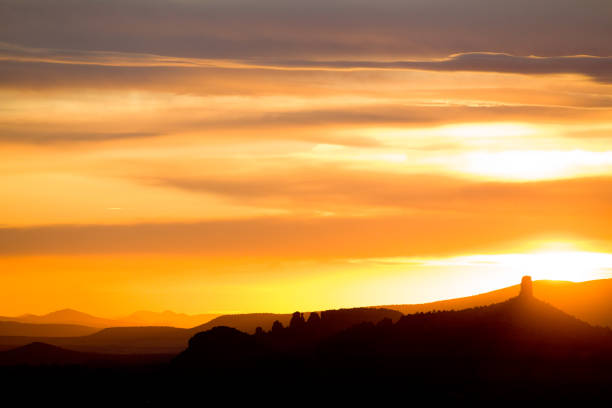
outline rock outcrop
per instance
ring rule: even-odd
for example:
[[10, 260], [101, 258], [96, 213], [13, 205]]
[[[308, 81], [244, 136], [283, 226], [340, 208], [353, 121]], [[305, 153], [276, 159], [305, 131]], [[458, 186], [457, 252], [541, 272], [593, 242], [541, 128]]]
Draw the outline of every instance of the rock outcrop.
[[521, 286], [520, 297], [525, 298], [532, 298], [533, 296], [533, 286], [531, 276], [523, 276], [521, 283]]

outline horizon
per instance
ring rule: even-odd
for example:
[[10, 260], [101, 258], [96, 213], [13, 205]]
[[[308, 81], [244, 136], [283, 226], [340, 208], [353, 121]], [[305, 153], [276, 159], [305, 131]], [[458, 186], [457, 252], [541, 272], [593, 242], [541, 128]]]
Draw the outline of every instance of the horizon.
[[[210, 312], [206, 311], [192, 314], [178, 311], [168, 310], [157, 311], [155, 310], [137, 310], [124, 315], [106, 315], [94, 313], [84, 310], [80, 310], [69, 307], [52, 310], [40, 313], [25, 313], [18, 315], [11, 316], [0, 314], [0, 316], [14, 318], [30, 316], [41, 317], [56, 313], [65, 312], [74, 312], [102, 319], [115, 320], [119, 322], [123, 319], [131, 317], [139, 313], [151, 313], [161, 315], [168, 313], [181, 316], [194, 317], [201, 315], [221, 316], [228, 315], [253, 314], [279, 314], [290, 315], [296, 312], [296, 308], [286, 311], [274, 311], [276, 312], [262, 310], [242, 312], [243, 311]], [[417, 303], [394, 303], [371, 305], [357, 305], [342, 307], [323, 309], [299, 310], [304, 313], [319, 312], [326, 310], [333, 310], [359, 308], [383, 308], [386, 306], [416, 306], [455, 300], [467, 299], [494, 292], [501, 291], [515, 287], [521, 288], [521, 281], [512, 285], [492, 289], [485, 292], [480, 292], [464, 296], [436, 299], [427, 302]], [[612, 278], [597, 279], [581, 281], [542, 279], [534, 279], [533, 283], [541, 282], [559, 284], [564, 284], [585, 283], [606, 280], [612, 280]], [[529, 274], [522, 277], [531, 277]], [[534, 297], [537, 298], [537, 293], [534, 293]]]
[[107, 0], [93, 4], [62, 0], [0, 0], [0, 315], [43, 314], [69, 307], [99, 316], [125, 316], [136, 311], [168, 310], [184, 314], [271, 313], [394, 304], [416, 304], [475, 295], [515, 284], [522, 278], [577, 281], [612, 278], [612, 24], [612, 1], [568, 0], [560, 8], [554, 0], [521, 1], [485, 0], [334, 1], [226, 0]]
[[[0, 316], [15, 317], [28, 314], [43, 315], [68, 309], [108, 319], [120, 320], [138, 312], [151, 312], [160, 314], [168, 311], [173, 313], [191, 316], [202, 314], [225, 315], [230, 314], [267, 313], [289, 314], [297, 310], [315, 311], [320, 310], [406, 304], [417, 305], [473, 296], [513, 286], [525, 275], [533, 276], [534, 281], [583, 282], [612, 278], [612, 254], [587, 251], [571, 251], [567, 243], [543, 246], [540, 250], [511, 254], [475, 254], [444, 258], [405, 258], [399, 257], [366, 259], [367, 265], [380, 265], [387, 269], [401, 269], [394, 277], [397, 281], [395, 296], [389, 296], [389, 291], [378, 297], [369, 297], [373, 301], [357, 301], [341, 303], [336, 300], [329, 303], [316, 305], [308, 302], [301, 306], [297, 304], [288, 304], [285, 308], [267, 309], [256, 306], [244, 309], [211, 310], [203, 309], [172, 309], [161, 305], [159, 309], [139, 307], [117, 313], [108, 313], [109, 305], [105, 304], [101, 308], [92, 310], [82, 307], [59, 302], [56, 307], [39, 307], [22, 311], [17, 313], [3, 311], [0, 304]], [[464, 279], [472, 279], [474, 274], [459, 275], [452, 281], [443, 276], [439, 287], [429, 283], [426, 292], [421, 291], [420, 296], [408, 296], [403, 293], [406, 269], [411, 268], [417, 272], [422, 272], [427, 269], [434, 271], [445, 271], [457, 267], [481, 268], [484, 263], [488, 271], [496, 271], [499, 273], [481, 281], [479, 286], [461, 284]], [[550, 271], [553, 259], [562, 270]], [[452, 290], [445, 292], [441, 290], [449, 286]], [[575, 275], [576, 268], [580, 268], [581, 274]], [[543, 272], [541, 268], [549, 268], [548, 272]], [[363, 263], [363, 260], [348, 262]], [[369, 285], [368, 290], [372, 290], [373, 286]]]

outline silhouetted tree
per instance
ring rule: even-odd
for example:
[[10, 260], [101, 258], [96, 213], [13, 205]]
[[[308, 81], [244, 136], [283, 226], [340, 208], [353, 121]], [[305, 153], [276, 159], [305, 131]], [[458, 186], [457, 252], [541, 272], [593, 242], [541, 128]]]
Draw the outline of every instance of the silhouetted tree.
[[382, 329], [391, 328], [393, 327], [393, 323], [392, 319], [388, 318], [385, 318], [383, 319], [377, 323], [377, 327]]
[[284, 328], [281, 322], [277, 320], [273, 323], [271, 331], [273, 333], [277, 333], [282, 332], [282, 331]]
[[306, 325], [305, 319], [303, 314], [299, 312], [295, 312], [292, 316], [289, 326], [290, 328], [297, 329], [302, 328]]
[[320, 323], [321, 321], [321, 319], [318, 313], [316, 312], [312, 312], [309, 316], [307, 323], [309, 325], [316, 325]]

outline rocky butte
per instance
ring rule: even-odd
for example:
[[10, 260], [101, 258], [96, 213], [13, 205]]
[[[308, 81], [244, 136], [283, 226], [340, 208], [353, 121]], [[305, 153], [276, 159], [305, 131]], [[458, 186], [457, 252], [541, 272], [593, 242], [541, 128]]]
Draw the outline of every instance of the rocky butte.
[[521, 281], [521, 288], [519, 296], [522, 298], [532, 298], [533, 296], [533, 286], [531, 276], [523, 276], [522, 280]]

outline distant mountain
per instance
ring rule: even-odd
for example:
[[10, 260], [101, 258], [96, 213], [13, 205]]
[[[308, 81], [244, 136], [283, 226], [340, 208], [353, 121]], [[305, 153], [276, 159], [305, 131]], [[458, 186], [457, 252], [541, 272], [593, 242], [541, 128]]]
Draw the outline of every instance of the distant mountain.
[[84, 336], [92, 334], [100, 330], [99, 328], [90, 327], [78, 325], [60, 324], [39, 324], [23, 323], [11, 321], [0, 321], [0, 336], [16, 336], [39, 337], [69, 337]]
[[[533, 282], [534, 291], [538, 298], [567, 313], [593, 325], [612, 327], [612, 279], [575, 282], [542, 280]], [[396, 310], [406, 314], [435, 311], [436, 310], [459, 310], [501, 302], [515, 295], [519, 289], [517, 285], [473, 296], [440, 301], [422, 304], [411, 304], [375, 306]]]
[[[121, 354], [178, 353], [187, 347], [189, 339], [197, 333], [218, 326], [223, 326], [223, 322], [250, 329], [254, 332], [256, 327], [269, 322], [270, 329], [273, 322], [279, 315], [272, 314], [254, 315], [228, 315], [226, 319], [216, 319], [203, 325], [188, 329], [169, 327], [116, 327], [106, 328], [86, 336], [72, 337], [48, 337], [8, 336], [0, 337], [0, 348], [15, 347], [34, 342], [41, 342], [76, 351]], [[392, 310], [363, 308], [323, 311], [321, 316], [328, 316], [329, 327], [336, 332], [357, 323], [366, 322], [377, 322], [385, 318], [390, 318], [396, 320], [401, 317], [401, 313]], [[288, 319], [283, 319], [288, 325], [292, 315], [288, 315]]]
[[134, 326], [168, 326], [180, 328], [190, 328], [204, 324], [221, 315], [218, 314], [206, 314], [190, 315], [169, 311], [165, 311], [160, 313], [147, 311], [139, 311], [120, 319], [124, 323]]
[[42, 315], [36, 315], [30, 314], [14, 317], [6, 317], [0, 316], [0, 321], [8, 321], [33, 324], [52, 324], [75, 325], [86, 326], [101, 329], [101, 328], [139, 326], [166, 326], [188, 328], [194, 327], [205, 323], [220, 315], [217, 314], [207, 314], [191, 315], [175, 313], [170, 311], [166, 311], [161, 313], [145, 311], [136, 312], [126, 317], [117, 319], [110, 319], [98, 317], [71, 309], [65, 309]]
[[125, 326], [125, 323], [111, 319], [101, 318], [71, 309], [64, 309], [43, 315], [37, 315], [29, 314], [16, 317], [0, 317], [0, 321], [11, 321], [34, 324], [59, 324], [78, 325], [99, 328], [118, 326]]
[[[578, 283], [562, 281], [537, 281], [533, 283], [538, 298], [553, 305], [559, 309], [591, 324], [612, 327], [612, 279], [605, 279]], [[446, 300], [423, 304], [385, 305], [372, 307], [398, 311], [404, 314], [408, 314], [441, 310], [460, 310], [502, 302], [516, 295], [519, 290], [519, 285], [509, 287], [468, 297]], [[205, 331], [217, 326], [225, 326], [234, 328], [246, 333], [254, 333], [257, 327], [262, 327], [264, 331], [269, 331], [276, 320], [287, 326], [291, 318], [291, 314], [257, 313], [243, 314], [221, 315], [193, 329], [197, 331]], [[304, 316], [308, 318], [309, 312]]]
[[[144, 311], [140, 311], [119, 319], [105, 319], [70, 309], [65, 309], [40, 316], [34, 315], [26, 315], [15, 317], [0, 317], [0, 321], [8, 321], [33, 324], [56, 324], [86, 326], [92, 328], [129, 327], [136, 326], [167, 326], [181, 328], [193, 328], [199, 332], [217, 326], [232, 327], [247, 333], [254, 333], [257, 326], [267, 331], [271, 329], [273, 322], [277, 320], [286, 326], [291, 318], [291, 314], [258, 313], [246, 314], [218, 315], [211, 314], [189, 315], [166, 311], [161, 313]], [[591, 324], [612, 327], [612, 279], [605, 279], [577, 283], [562, 281], [534, 281], [534, 288], [539, 298], [552, 305]], [[459, 310], [501, 302], [515, 295], [519, 289], [517, 285], [473, 296], [420, 304], [406, 304], [375, 306], [375, 308], [383, 308], [398, 311], [404, 314], [408, 314], [438, 310]], [[53, 327], [40, 328], [40, 334], [48, 337], [73, 336], [61, 330], [54, 333]], [[27, 332], [17, 332], [3, 331], [0, 327], [0, 336], [13, 335], [31, 335]], [[89, 330], [85, 329], [81, 334], [74, 331], [74, 335], [85, 334]]]

